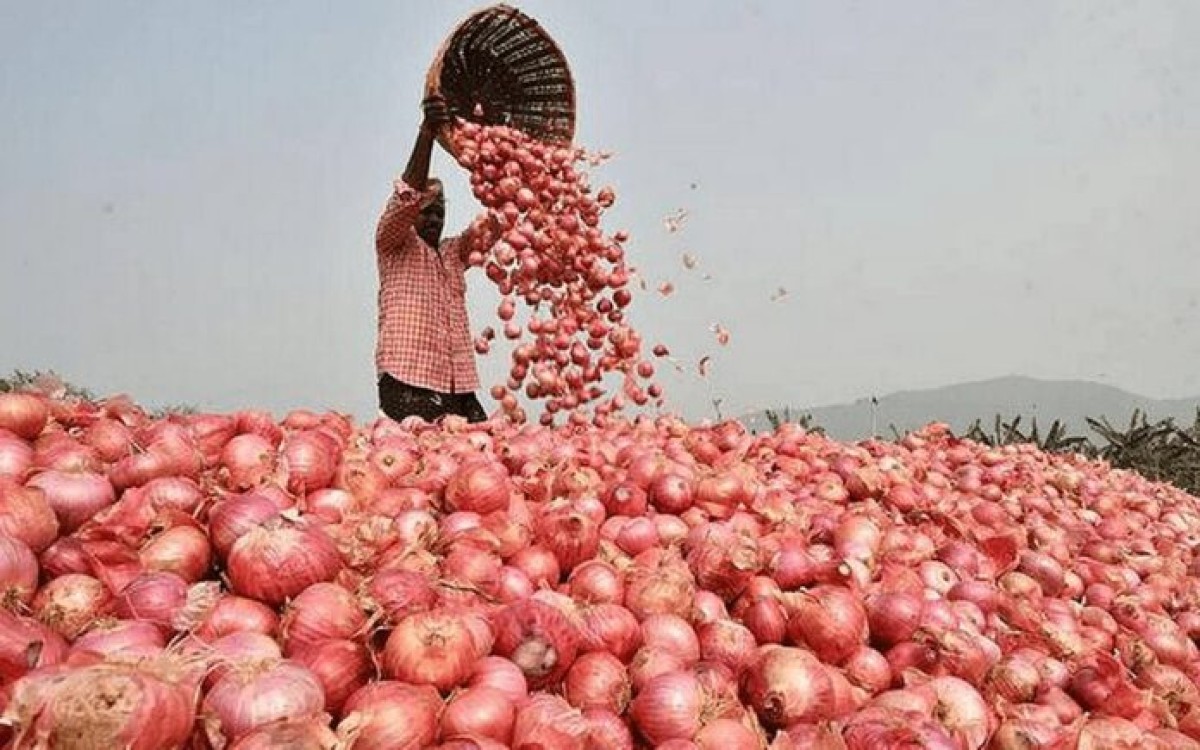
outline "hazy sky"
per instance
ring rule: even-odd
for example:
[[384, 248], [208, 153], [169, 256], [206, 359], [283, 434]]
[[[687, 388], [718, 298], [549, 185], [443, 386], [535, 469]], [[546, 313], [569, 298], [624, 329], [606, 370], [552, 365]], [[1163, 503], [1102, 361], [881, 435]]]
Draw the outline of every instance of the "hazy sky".
[[[674, 281], [675, 295], [642, 294], [633, 319], [650, 341], [665, 340], [687, 371], [664, 378], [674, 409], [698, 419], [721, 397], [727, 415], [771, 404], [815, 405], [1010, 373], [1098, 380], [1156, 397], [1192, 395], [1200, 389], [1200, 7], [1196, 0], [843, 0], [759, 2], [515, 2], [543, 23], [568, 54], [577, 83], [579, 143], [617, 153], [592, 179], [619, 193], [605, 227], [630, 229], [629, 255], [651, 282]], [[410, 150], [426, 68], [443, 37], [478, 3], [453, 1], [0, 0], [0, 369], [51, 369], [102, 394], [126, 391], [148, 406], [187, 403], [210, 409], [314, 407], [374, 414], [375, 270], [372, 241], [377, 215]], [[457, 166], [439, 153], [434, 166], [450, 183], [448, 229], [460, 228], [478, 209]], [[478, 272], [470, 283], [472, 321], [477, 331], [492, 317], [496, 295]], [[479, 363], [487, 384], [506, 371], [506, 357], [493, 355]], [[668, 234], [662, 218], [680, 208], [690, 212], [681, 232]], [[718, 347], [709, 326], [719, 322], [731, 330], [731, 344]], [[696, 376], [695, 362], [714, 356], [707, 381]], [[679, 260], [687, 250], [700, 260], [691, 272]]]

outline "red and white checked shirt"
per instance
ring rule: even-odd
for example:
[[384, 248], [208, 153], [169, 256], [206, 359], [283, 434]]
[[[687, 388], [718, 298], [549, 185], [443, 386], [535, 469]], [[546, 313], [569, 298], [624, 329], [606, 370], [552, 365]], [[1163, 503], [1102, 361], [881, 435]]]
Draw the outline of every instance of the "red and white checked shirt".
[[467, 234], [443, 239], [437, 251], [419, 237], [413, 225], [421, 209], [432, 197], [432, 192], [419, 192], [398, 178], [377, 226], [376, 247], [379, 282], [376, 357], [377, 374], [387, 373], [404, 383], [444, 393], [465, 393], [478, 389], [479, 383], [466, 306], [465, 256], [468, 245]]

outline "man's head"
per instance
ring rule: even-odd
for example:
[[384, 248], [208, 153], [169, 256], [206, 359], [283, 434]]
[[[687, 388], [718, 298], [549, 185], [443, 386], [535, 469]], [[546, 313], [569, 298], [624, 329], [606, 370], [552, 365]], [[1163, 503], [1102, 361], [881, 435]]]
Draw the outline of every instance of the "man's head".
[[439, 246], [445, 219], [445, 205], [444, 190], [442, 182], [435, 178], [427, 180], [428, 187], [433, 193], [433, 198], [421, 210], [415, 223], [415, 229], [417, 233], [426, 243], [435, 248]]

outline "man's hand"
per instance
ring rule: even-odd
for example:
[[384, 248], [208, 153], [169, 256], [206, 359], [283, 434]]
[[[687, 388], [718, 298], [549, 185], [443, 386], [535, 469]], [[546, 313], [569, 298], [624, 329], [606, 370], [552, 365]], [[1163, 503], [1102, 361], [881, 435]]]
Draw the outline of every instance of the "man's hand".
[[451, 123], [451, 115], [443, 97], [437, 93], [424, 99], [422, 103], [424, 118], [421, 127], [426, 133], [436, 134], [445, 126]]

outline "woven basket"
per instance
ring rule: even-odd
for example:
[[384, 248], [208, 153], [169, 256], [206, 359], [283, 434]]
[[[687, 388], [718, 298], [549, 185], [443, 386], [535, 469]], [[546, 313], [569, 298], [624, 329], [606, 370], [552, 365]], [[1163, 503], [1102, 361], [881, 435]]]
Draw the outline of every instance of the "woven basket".
[[[441, 46], [426, 76], [426, 95], [439, 94], [444, 98], [452, 115], [483, 124], [502, 124], [517, 128], [531, 136], [550, 143], [569, 144], [573, 139], [575, 124], [575, 98], [574, 83], [565, 57], [559, 47], [536, 21], [513, 7], [501, 4], [478, 11], [461, 22]], [[439, 144], [454, 153], [444, 129], [438, 136]]]

